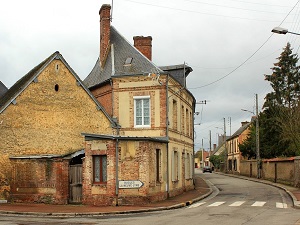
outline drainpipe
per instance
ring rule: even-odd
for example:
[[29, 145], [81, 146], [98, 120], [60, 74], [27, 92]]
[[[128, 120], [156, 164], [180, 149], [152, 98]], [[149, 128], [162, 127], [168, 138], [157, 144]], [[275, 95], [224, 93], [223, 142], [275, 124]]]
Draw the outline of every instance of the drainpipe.
[[[169, 141], [168, 132], [169, 134], [169, 116], [168, 118], [169, 112], [169, 102], [168, 104], [169, 100], [168, 91], [169, 73], [167, 76], [166, 87], [166, 135], [168, 138]], [[169, 188], [170, 190], [169, 185], [169, 142], [167, 142], [167, 189], [166, 187], [167, 193], [167, 198], [169, 198]]]
[[119, 189], [118, 185], [119, 187], [118, 171], [118, 159], [119, 161], [118, 157], [119, 153], [118, 155], [119, 138], [118, 140], [119, 132], [119, 127], [117, 124], [117, 131], [116, 146], [116, 154], [115, 152], [116, 156], [116, 191], [115, 189], [116, 193], [116, 206], [118, 206], [118, 199]]
[[[120, 134], [119, 130], [120, 128], [119, 124], [117, 124], [117, 130], [116, 147], [115, 153], [116, 161], [116, 173], [115, 177], [116, 181], [116, 185], [115, 189], [116, 195], [116, 206], [118, 206], [118, 201], [119, 187], [118, 170], [118, 165], [119, 157], [118, 159], [119, 154], [118, 153], [119, 143], [119, 139], [118, 137]], [[111, 51], [112, 65], [112, 77], [115, 73], [114, 54], [114, 46], [112, 43], [111, 47]], [[110, 83], [112, 90], [112, 94], [111, 99], [112, 97], [112, 103], [114, 102], [113, 82], [111, 78]], [[114, 104], [112, 104], [112, 116], [114, 115]], [[116, 119], [116, 124], [117, 122], [117, 117]]]

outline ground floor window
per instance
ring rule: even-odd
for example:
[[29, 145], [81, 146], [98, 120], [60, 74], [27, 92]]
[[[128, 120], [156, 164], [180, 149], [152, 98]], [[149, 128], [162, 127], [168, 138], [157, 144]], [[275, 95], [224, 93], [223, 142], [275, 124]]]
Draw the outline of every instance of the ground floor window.
[[232, 160], [230, 160], [232, 159], [228, 160], [228, 170], [231, 171], [232, 171]]
[[233, 162], [234, 166], [234, 170], [237, 171], [237, 160], [235, 158]]
[[178, 151], [173, 151], [172, 158], [172, 181], [178, 181], [179, 179], [179, 166]]
[[160, 182], [161, 167], [161, 153], [160, 149], [156, 149], [156, 181], [159, 182]]
[[106, 183], [107, 181], [107, 156], [105, 155], [100, 155], [96, 156], [93, 156], [93, 179], [94, 183]]

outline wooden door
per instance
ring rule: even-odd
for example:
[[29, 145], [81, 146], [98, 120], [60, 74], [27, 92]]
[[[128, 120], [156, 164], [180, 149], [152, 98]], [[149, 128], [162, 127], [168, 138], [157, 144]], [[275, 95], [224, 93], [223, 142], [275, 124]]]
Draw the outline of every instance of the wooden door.
[[75, 165], [70, 165], [69, 170], [69, 202], [72, 203], [81, 203], [82, 201], [82, 164], [79, 164]]

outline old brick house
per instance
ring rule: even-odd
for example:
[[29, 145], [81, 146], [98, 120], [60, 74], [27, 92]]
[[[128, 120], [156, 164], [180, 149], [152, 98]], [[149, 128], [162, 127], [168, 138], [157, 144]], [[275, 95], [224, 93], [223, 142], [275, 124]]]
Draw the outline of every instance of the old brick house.
[[[120, 126], [118, 133], [124, 137], [141, 137], [167, 141], [166, 145], [161, 147], [151, 143], [149, 151], [143, 152], [140, 146], [134, 146], [130, 143], [120, 146], [119, 152], [121, 168], [119, 167], [118, 175], [123, 176], [123, 166], [128, 172], [131, 167], [131, 173], [127, 173], [123, 178], [131, 180], [138, 179], [144, 181], [144, 189], [137, 190], [127, 189], [119, 189], [119, 198], [123, 196], [137, 196], [141, 198], [150, 196], [157, 200], [180, 194], [193, 188], [193, 121], [195, 102], [193, 95], [186, 88], [186, 78], [192, 69], [185, 65], [178, 65], [158, 67], [151, 61], [152, 55], [152, 37], [137, 36], [133, 38], [134, 44], [130, 44], [110, 23], [110, 5], [103, 5], [100, 10], [100, 55], [93, 69], [84, 82], [93, 94], [103, 106], [111, 117], [115, 118]], [[96, 136], [90, 135], [88, 140], [91, 145], [98, 140]], [[144, 163], [147, 163], [147, 178], [142, 178], [146, 175], [142, 172]], [[91, 158], [86, 155], [86, 160]]]
[[132, 46], [110, 23], [110, 5], [103, 5], [100, 10], [100, 56], [88, 77], [82, 82], [58, 51], [54, 53], [18, 81], [8, 90], [0, 100], [0, 150], [2, 154], [0, 161], [0, 199], [6, 199], [17, 202], [40, 202], [60, 204], [77, 203], [100, 205], [121, 205], [142, 203], [161, 200], [184, 192], [193, 188], [193, 119], [195, 103], [194, 97], [185, 87], [186, 76], [193, 70], [184, 64], [164, 67], [158, 67], [151, 62], [151, 37], [134, 37], [135, 42]]

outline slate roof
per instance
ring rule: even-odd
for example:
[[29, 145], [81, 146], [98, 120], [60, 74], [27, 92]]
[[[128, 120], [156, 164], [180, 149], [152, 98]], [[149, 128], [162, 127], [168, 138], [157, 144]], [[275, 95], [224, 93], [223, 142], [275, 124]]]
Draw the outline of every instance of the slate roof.
[[95, 98], [89, 90], [84, 84], [75, 72], [68, 64], [61, 54], [57, 51], [51, 55], [35, 67], [24, 76], [17, 81], [3, 96], [0, 100], [0, 113], [2, 113], [12, 102], [13, 104], [15, 100], [18, 96], [20, 94], [36, 79], [39, 75], [54, 59], [58, 59], [62, 61], [76, 79], [78, 83], [86, 92], [93, 100], [97, 106], [99, 110], [101, 110], [111, 122], [112, 126], [117, 126], [117, 125], [113, 119], [109, 116], [102, 106]]
[[242, 134], [251, 124], [251, 122], [249, 122], [245, 124], [238, 129], [234, 134], [230, 136], [231, 137], [226, 140], [230, 140]]
[[[139, 75], [143, 74], [147, 75], [150, 73], [163, 73], [163, 71], [147, 58], [133, 46], [112, 26], [111, 27], [110, 42], [111, 46], [105, 62], [104, 68], [100, 68], [99, 58], [98, 58], [94, 67], [88, 76], [84, 80], [85, 85], [90, 88], [104, 82], [109, 79], [113, 76], [130, 75]], [[125, 65], [126, 58], [132, 58], [132, 61], [130, 65]], [[112, 68], [114, 65], [114, 69]]]
[[0, 81], [0, 100], [2, 96], [7, 92], [8, 88]]
[[186, 78], [189, 74], [189, 73], [193, 71], [194, 70], [190, 67], [184, 64], [180, 64], [178, 65], [164, 66], [160, 66], [159, 68], [166, 72], [167, 72], [179, 82], [182, 86], [186, 87]]

